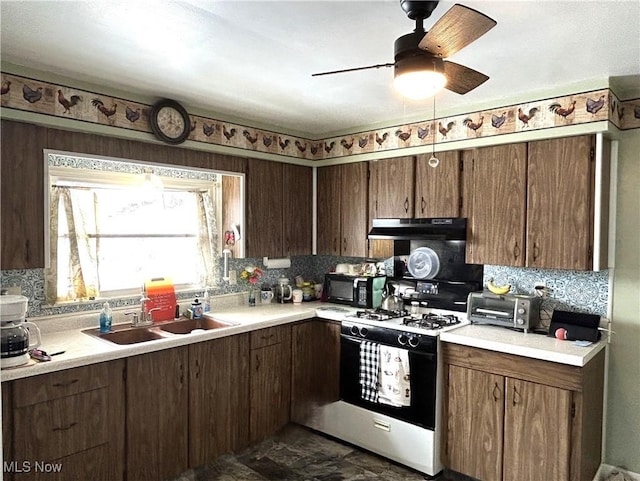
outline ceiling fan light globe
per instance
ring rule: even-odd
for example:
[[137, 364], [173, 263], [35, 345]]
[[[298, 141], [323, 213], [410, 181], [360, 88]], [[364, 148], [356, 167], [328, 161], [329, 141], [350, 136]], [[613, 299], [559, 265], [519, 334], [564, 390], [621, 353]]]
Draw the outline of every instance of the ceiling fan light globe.
[[416, 70], [397, 73], [394, 79], [394, 87], [402, 96], [417, 100], [425, 99], [434, 95], [445, 87], [446, 83], [446, 77], [441, 73], [430, 70]]

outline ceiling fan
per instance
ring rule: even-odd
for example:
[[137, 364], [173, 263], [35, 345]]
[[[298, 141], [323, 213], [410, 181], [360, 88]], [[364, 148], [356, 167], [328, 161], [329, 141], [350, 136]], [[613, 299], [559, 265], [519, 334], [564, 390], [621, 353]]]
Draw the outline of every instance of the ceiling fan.
[[497, 24], [493, 19], [473, 9], [457, 4], [450, 8], [426, 33], [423, 27], [423, 21], [431, 15], [440, 1], [400, 0], [401, 7], [410, 19], [415, 20], [416, 26], [414, 31], [395, 40], [394, 47], [394, 62], [311, 74], [319, 76], [385, 67], [394, 67], [394, 85], [403, 95], [417, 99], [429, 97], [444, 87], [458, 94], [465, 94], [485, 82], [489, 77], [473, 69], [444, 59], [449, 57], [482, 36]]

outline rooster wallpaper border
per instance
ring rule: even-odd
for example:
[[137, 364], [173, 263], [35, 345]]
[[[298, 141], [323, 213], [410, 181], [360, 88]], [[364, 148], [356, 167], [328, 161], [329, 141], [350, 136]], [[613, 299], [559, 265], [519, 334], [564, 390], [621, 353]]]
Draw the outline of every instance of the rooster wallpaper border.
[[[349, 134], [325, 139], [314, 140], [191, 114], [191, 131], [187, 140], [307, 160], [323, 160], [376, 152], [395, 151], [407, 148], [478, 138], [484, 138], [513, 133], [561, 127], [608, 120], [620, 130], [640, 128], [640, 99], [621, 102], [610, 89], [602, 89], [554, 98], [550, 98], [447, 117]], [[151, 105], [3, 72], [1, 76], [1, 107], [148, 133], [153, 136], [149, 120]]]

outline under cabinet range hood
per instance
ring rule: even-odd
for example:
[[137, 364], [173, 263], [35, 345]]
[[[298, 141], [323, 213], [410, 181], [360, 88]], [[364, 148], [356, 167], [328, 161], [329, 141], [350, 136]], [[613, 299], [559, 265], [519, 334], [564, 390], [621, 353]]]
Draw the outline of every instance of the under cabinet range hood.
[[385, 218], [383, 219], [373, 219], [372, 224], [372, 228], [368, 234], [368, 239], [408, 240], [427, 239], [454, 240], [466, 240], [466, 234], [467, 218], [414, 218], [410, 219], [400, 218]]

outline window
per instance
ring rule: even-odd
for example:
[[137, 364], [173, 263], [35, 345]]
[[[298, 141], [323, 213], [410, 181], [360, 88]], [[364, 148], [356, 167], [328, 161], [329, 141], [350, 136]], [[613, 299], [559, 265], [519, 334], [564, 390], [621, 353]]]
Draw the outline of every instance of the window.
[[220, 254], [222, 200], [221, 175], [212, 171], [137, 163], [110, 159], [90, 159], [62, 154], [47, 153], [50, 216], [48, 229], [50, 265], [45, 274], [45, 290], [48, 303], [138, 294], [143, 281], [156, 277], [170, 277], [177, 289], [193, 289], [213, 285], [218, 277], [216, 259]]

